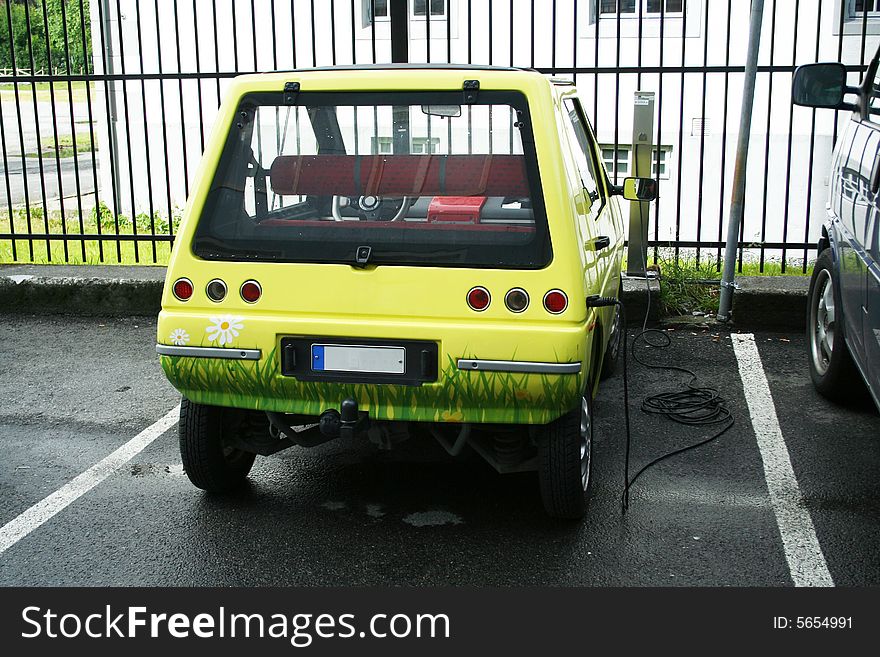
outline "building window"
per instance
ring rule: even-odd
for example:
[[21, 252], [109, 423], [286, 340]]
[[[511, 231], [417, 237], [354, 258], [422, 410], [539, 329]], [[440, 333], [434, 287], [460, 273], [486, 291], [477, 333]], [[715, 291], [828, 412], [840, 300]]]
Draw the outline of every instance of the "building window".
[[[616, 149], [613, 145], [601, 144], [602, 158], [609, 176], [614, 180], [615, 174], [618, 179], [630, 175], [631, 169], [631, 145], [618, 145]], [[658, 149], [653, 149], [651, 171], [651, 178], [669, 179], [669, 160], [672, 148], [671, 146], [662, 146]], [[615, 150], [617, 155], [615, 172]]]
[[446, 0], [412, 0], [411, 8], [413, 17], [426, 17], [426, 7], [430, 6], [430, 14], [431, 18], [444, 18], [446, 15]]
[[605, 16], [619, 14], [623, 17], [636, 17], [640, 14], [647, 17], [672, 16], [681, 16], [684, 11], [685, 0], [598, 0], [599, 5], [598, 9], [600, 15]]
[[880, 0], [850, 0], [850, 17], [853, 19], [857, 19], [866, 15], [869, 17], [875, 18], [880, 17]]
[[[440, 138], [412, 138], [410, 152], [412, 154], [433, 154], [438, 152], [440, 143]], [[372, 137], [372, 154], [393, 154], [393, 142], [392, 137]]]
[[388, 21], [390, 18], [389, 13], [388, 0], [363, 0], [363, 13], [365, 26], [371, 25], [374, 17], [376, 21]]
[[372, 150], [373, 154], [391, 154], [393, 149], [392, 146], [392, 137], [372, 137]]
[[880, 0], [834, 0], [833, 8], [832, 33], [836, 35], [876, 35], [880, 34]]
[[[410, 0], [409, 4], [410, 20], [425, 19], [429, 9], [431, 19], [445, 19], [447, 15], [447, 0]], [[389, 21], [390, 17], [389, 0], [362, 0], [362, 14], [364, 18], [364, 26], [368, 28], [373, 22], [374, 17], [376, 22]]]
[[413, 138], [411, 145], [411, 154], [425, 154], [430, 153], [432, 154], [437, 152], [439, 146], [440, 140], [439, 138]]
[[[612, 178], [616, 174], [619, 176], [626, 176], [629, 170], [629, 159], [630, 147], [619, 147], [616, 149], [612, 146], [604, 144], [601, 148], [603, 161], [607, 172]], [[615, 163], [615, 150], [617, 155], [616, 165]]]

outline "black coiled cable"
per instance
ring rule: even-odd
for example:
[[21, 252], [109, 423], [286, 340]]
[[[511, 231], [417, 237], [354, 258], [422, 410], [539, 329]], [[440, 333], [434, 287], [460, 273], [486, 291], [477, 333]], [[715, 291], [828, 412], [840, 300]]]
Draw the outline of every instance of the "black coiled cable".
[[[630, 450], [628, 385], [624, 384], [624, 396], [627, 430], [627, 441], [623, 501], [623, 511], [629, 508], [629, 490], [635, 482], [645, 471], [664, 460], [705, 445], [717, 439], [731, 428], [735, 421], [725, 401], [715, 388], [696, 386], [697, 374], [686, 367], [649, 363], [641, 357], [637, 348], [640, 344], [656, 348], [667, 348], [672, 340], [664, 330], [644, 328], [632, 338], [632, 359], [648, 369], [681, 372], [691, 377], [683, 389], [670, 390], [650, 395], [642, 401], [641, 410], [646, 413], [664, 416], [677, 423], [689, 426], [718, 426], [717, 430], [706, 439], [659, 456], [645, 465], [630, 479], [629, 474], [629, 456]], [[624, 328], [624, 377], [626, 380], [626, 348], [627, 336]], [[650, 336], [657, 336], [653, 341]]]

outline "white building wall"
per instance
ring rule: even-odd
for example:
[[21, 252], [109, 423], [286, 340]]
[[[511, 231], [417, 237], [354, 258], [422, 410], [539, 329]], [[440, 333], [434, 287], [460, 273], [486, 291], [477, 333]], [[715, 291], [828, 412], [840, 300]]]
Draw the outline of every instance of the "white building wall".
[[[110, 0], [90, 0], [96, 72], [163, 74], [264, 71], [369, 62], [390, 62], [389, 22], [377, 20], [375, 34], [362, 15], [363, 0], [272, 0], [120, 1]], [[554, 3], [526, 0], [450, 0], [449, 21], [431, 19], [429, 50], [424, 18], [410, 22], [410, 62], [453, 62], [554, 68], [570, 78], [570, 68], [657, 67], [664, 67], [742, 66], [745, 60], [750, 3], [743, 0], [688, 0], [685, 18], [666, 17], [662, 31], [660, 18], [602, 18], [591, 21], [592, 0], [558, 0]], [[582, 73], [575, 78], [601, 144], [628, 144], [632, 135], [632, 97], [636, 90], [654, 91], [658, 118], [653, 133], [663, 146], [671, 146], [656, 212], [652, 211], [650, 234], [662, 240], [719, 240], [719, 217], [726, 224], [740, 116], [742, 73], [728, 73], [725, 123], [725, 74], [715, 71], [707, 73], [641, 73]], [[113, 208], [113, 186], [122, 214], [154, 212], [164, 216], [181, 211], [207, 135], [229, 79], [129, 80], [108, 84], [116, 109], [108, 123], [103, 94], [97, 100], [101, 166], [100, 199]], [[773, 74], [759, 73], [753, 114], [744, 235], [745, 241], [816, 241], [821, 226], [835, 123], [848, 118], [826, 110], [815, 112], [816, 135], [810, 152], [814, 111], [790, 107], [790, 71]], [[799, 4], [785, 0], [766, 0], [759, 66], [771, 64], [781, 66], [839, 59], [857, 65], [862, 59], [863, 34], [847, 22], [840, 41], [837, 8], [842, 0], [801, 0]], [[869, 60], [879, 41], [873, 21], [864, 39], [864, 57]], [[705, 137], [692, 130], [695, 118], [707, 124]], [[106, 67], [101, 48], [108, 43], [113, 54]], [[118, 160], [116, 180], [110, 179], [113, 154]], [[785, 202], [786, 173], [790, 168], [789, 197]], [[722, 170], [722, 144], [726, 128], [726, 145]], [[704, 175], [700, 184], [700, 149]]]

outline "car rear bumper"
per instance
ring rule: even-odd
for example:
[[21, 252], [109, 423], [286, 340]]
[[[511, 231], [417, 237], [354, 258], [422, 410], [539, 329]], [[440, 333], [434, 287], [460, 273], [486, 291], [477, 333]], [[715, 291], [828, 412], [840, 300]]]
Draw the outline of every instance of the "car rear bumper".
[[576, 406], [586, 382], [588, 343], [592, 333], [579, 325], [546, 326], [534, 325], [479, 327], [458, 323], [409, 323], [398, 325], [359, 322], [358, 326], [332, 325], [343, 341], [356, 337], [375, 342], [433, 341], [437, 346], [431, 380], [397, 382], [373, 379], [369, 376], [324, 376], [288, 369], [283, 360], [282, 347], [291, 341], [290, 335], [307, 342], [310, 335], [327, 337], [329, 322], [291, 322], [280, 319], [249, 317], [231, 325], [244, 325], [229, 345], [217, 346], [219, 339], [207, 344], [169, 344], [166, 335], [197, 336], [200, 325], [211, 318], [162, 313], [157, 348], [167, 379], [186, 397], [198, 403], [316, 416], [351, 396], [373, 419], [430, 422], [546, 424]]

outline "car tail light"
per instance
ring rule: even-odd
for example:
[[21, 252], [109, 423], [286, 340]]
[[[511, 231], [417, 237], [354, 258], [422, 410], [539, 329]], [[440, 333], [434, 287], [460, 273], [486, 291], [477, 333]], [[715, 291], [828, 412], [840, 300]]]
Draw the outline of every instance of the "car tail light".
[[490, 305], [491, 297], [488, 291], [484, 287], [476, 286], [469, 291], [467, 295], [467, 302], [471, 309], [478, 311], [483, 311]]
[[176, 280], [172, 289], [173, 294], [179, 301], [186, 301], [190, 299], [194, 290], [192, 282], [186, 278], [181, 278]]
[[212, 301], [219, 302], [223, 300], [227, 293], [227, 287], [224, 281], [219, 279], [211, 280], [206, 287], [206, 294]]
[[529, 306], [529, 297], [526, 291], [520, 288], [513, 288], [506, 293], [505, 300], [505, 304], [510, 311], [517, 313], [522, 312]]
[[564, 292], [556, 289], [547, 292], [543, 300], [544, 306], [547, 311], [553, 314], [559, 314], [565, 311], [569, 302]]
[[261, 297], [262, 291], [260, 284], [256, 281], [252, 280], [248, 280], [242, 284], [240, 291], [240, 295], [245, 302], [254, 303]]

